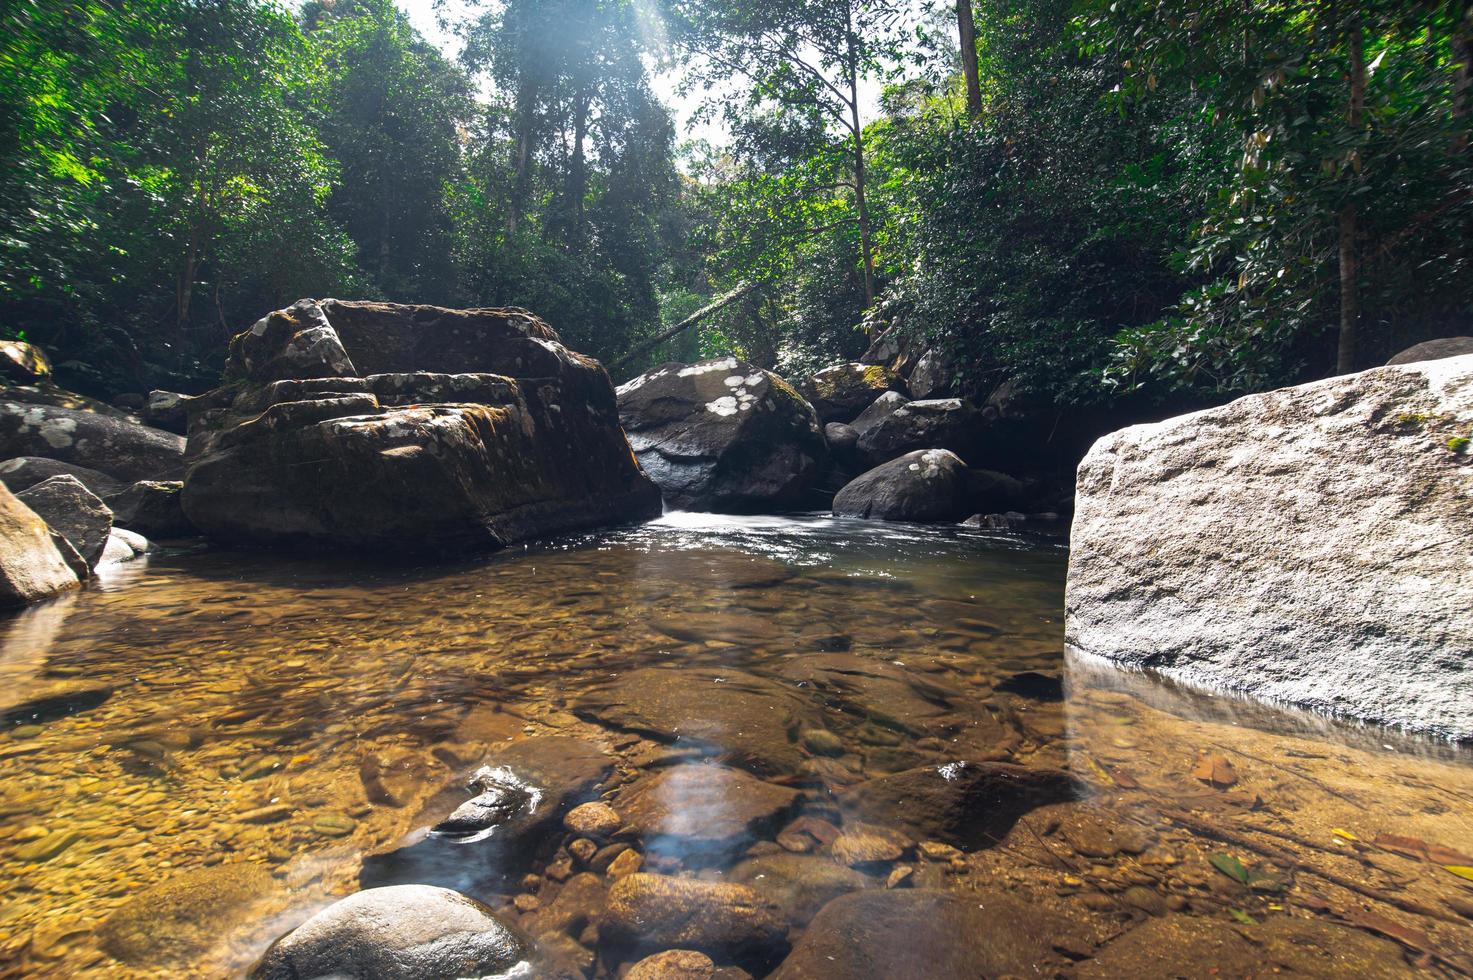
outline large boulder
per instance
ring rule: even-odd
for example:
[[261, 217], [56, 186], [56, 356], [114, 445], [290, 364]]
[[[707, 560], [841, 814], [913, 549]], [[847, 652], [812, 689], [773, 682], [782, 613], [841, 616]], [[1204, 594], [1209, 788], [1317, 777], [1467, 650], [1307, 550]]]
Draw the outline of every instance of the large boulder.
[[99, 471], [118, 480], [177, 479], [183, 470], [185, 440], [177, 435], [148, 427], [132, 421], [91, 411], [11, 401], [0, 401], [0, 457], [43, 457]]
[[99, 471], [47, 458], [22, 456], [0, 462], [0, 481], [13, 492], [18, 493], [45, 480], [58, 475], [67, 475], [75, 477], [95, 495], [104, 498], [122, 491], [127, 484]]
[[1473, 564], [1468, 561], [1468, 529], [1473, 526], [1473, 355], [1378, 369], [1240, 399], [1226, 406], [1117, 432], [1097, 442], [1080, 467], [1067, 586], [1066, 640], [1073, 649], [1246, 694], [1464, 740], [1473, 739], [1473, 622], [1467, 614], [1467, 597], [1473, 594]]
[[72, 475], [58, 475], [41, 482], [15, 496], [44, 520], [53, 531], [61, 535], [77, 552], [89, 573], [102, 560], [113, 525], [113, 514], [109, 507]]
[[621, 431], [612, 385], [599, 363], [565, 348], [549, 326], [521, 310], [450, 310], [422, 306], [305, 300], [268, 316], [232, 341], [224, 388], [191, 400], [190, 462], [182, 497], [183, 513], [203, 534], [221, 541], [288, 547], [322, 546], [438, 552], [486, 549], [561, 532], [656, 516], [660, 507], [658, 490], [641, 472]]
[[404, 885], [360, 891], [325, 908], [279, 940], [270, 948], [251, 974], [253, 980], [299, 980], [316, 977], [334, 977], [349, 980], [432, 980], [451, 977], [533, 976], [534, 947], [528, 939], [484, 905], [457, 891], [425, 885]]
[[825, 368], [805, 380], [798, 390], [812, 405], [821, 422], [850, 423], [884, 392], [904, 390], [904, 380], [884, 366], [859, 363], [846, 363]]
[[879, 396], [849, 424], [857, 434], [861, 434], [903, 406], [909, 403], [910, 399], [896, 391], [890, 391]]
[[145, 423], [156, 428], [182, 435], [187, 434], [189, 396], [163, 390], [153, 390], [148, 393], [142, 414]]
[[843, 487], [834, 498], [833, 511], [836, 515], [899, 521], [931, 522], [959, 520], [968, 511], [966, 464], [953, 452], [931, 449], [912, 452], [867, 471]]
[[624, 384], [618, 390], [619, 414], [641, 464], [660, 487], [666, 504], [674, 509], [740, 512], [796, 506], [819, 477], [827, 454], [823, 434], [815, 410], [789, 385], [772, 373], [730, 357], [687, 365], [668, 363]]
[[919, 449], [948, 449], [966, 458], [975, 446], [983, 421], [981, 413], [969, 402], [958, 398], [909, 401], [860, 430], [858, 450], [874, 464], [885, 462]]
[[954, 365], [945, 352], [938, 348], [930, 348], [924, 352], [917, 361], [908, 378], [908, 382], [911, 393], [915, 398], [920, 400], [940, 398], [955, 394], [956, 381]]
[[1430, 340], [1412, 346], [1396, 354], [1387, 363], [1388, 367], [1428, 360], [1434, 360], [1464, 355], [1473, 354], [1473, 337], [1457, 336]]
[[7, 489], [0, 489], [0, 606], [22, 605], [77, 586], [81, 581], [61, 549], [65, 541], [56, 537], [45, 522]]
[[903, 334], [897, 327], [891, 327], [875, 335], [869, 347], [859, 360], [861, 364], [885, 366], [898, 375], [905, 376], [910, 374], [924, 349], [912, 338]]
[[138, 481], [107, 500], [113, 510], [115, 523], [145, 536], [165, 539], [192, 537], [199, 534], [182, 510], [182, 481]]

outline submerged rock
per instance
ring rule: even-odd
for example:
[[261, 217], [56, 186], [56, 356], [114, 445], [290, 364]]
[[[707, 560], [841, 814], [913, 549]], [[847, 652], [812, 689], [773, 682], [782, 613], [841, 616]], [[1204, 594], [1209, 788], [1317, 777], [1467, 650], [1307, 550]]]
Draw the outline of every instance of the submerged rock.
[[818, 479], [827, 453], [818, 415], [796, 391], [776, 375], [731, 357], [689, 365], [665, 364], [618, 388], [619, 414], [640, 463], [660, 488], [666, 503], [671, 509], [744, 512], [796, 506]]
[[1051, 947], [1069, 929], [1062, 922], [1033, 906], [994, 892], [955, 894], [938, 891], [906, 889], [863, 891], [839, 897], [820, 910], [802, 937], [772, 977], [776, 980], [839, 980], [843, 978], [884, 978], [888, 980], [975, 980], [980, 977], [1051, 976], [1064, 961]]
[[1464, 740], [1472, 739], [1473, 629], [1465, 598], [1473, 593], [1473, 564], [1468, 561], [1468, 528], [1473, 525], [1473, 451], [1473, 354], [1370, 371], [1243, 398], [1226, 406], [1117, 432], [1097, 442], [1080, 467], [1067, 588], [1066, 642], [1076, 650], [1277, 701]]
[[46, 523], [7, 489], [0, 488], [0, 606], [22, 605], [79, 586], [80, 579], [60, 548], [66, 541], [54, 535]]
[[532, 943], [483, 904], [455, 891], [424, 885], [403, 885], [360, 892], [340, 900], [312, 917], [272, 945], [250, 976], [255, 980], [298, 980], [315, 977], [339, 977], [348, 980], [437, 980], [449, 977], [485, 977], [508, 974], [520, 966], [530, 977], [534, 952]]
[[803, 927], [829, 902], [847, 893], [877, 886], [880, 882], [869, 876], [823, 857], [809, 855], [780, 853], [766, 855], [742, 861], [730, 871], [730, 880], [748, 886], [783, 908], [792, 926]]
[[825, 368], [804, 381], [799, 387], [800, 393], [813, 407], [821, 422], [850, 423], [882, 393], [904, 389], [904, 381], [885, 366], [857, 363], [848, 363]]
[[1353, 929], [1318, 920], [1292, 918], [1282, 913], [1255, 925], [1240, 925], [1226, 921], [1183, 916], [1152, 918], [1109, 943], [1096, 957], [1079, 965], [1075, 975], [1083, 980], [1113, 980], [1120, 977], [1214, 976], [1243, 977], [1284, 973], [1296, 976], [1352, 976], [1378, 980], [1406, 977], [1412, 973], [1396, 944]]
[[267, 317], [233, 340], [225, 377], [232, 383], [198, 400], [190, 435], [192, 459], [181, 498], [186, 517], [206, 535], [222, 541], [301, 548], [312, 546], [442, 552], [493, 548], [549, 534], [658, 515], [658, 490], [640, 471], [620, 430], [612, 385], [599, 363], [563, 347], [550, 326], [524, 312], [305, 300]]
[[88, 573], [101, 562], [113, 524], [113, 514], [106, 504], [71, 475], [58, 475], [47, 479], [16, 495], [23, 502], [71, 545], [81, 558]]
[[792, 774], [805, 759], [794, 740], [799, 727], [818, 727], [812, 707], [783, 685], [742, 671], [722, 668], [684, 667], [680, 668], [643, 668], [628, 672], [583, 696], [573, 706], [574, 713], [626, 730], [728, 757], [731, 763], [761, 775]]
[[636, 947], [681, 947], [716, 953], [738, 954], [751, 953], [782, 947], [786, 930], [786, 919], [780, 907], [744, 885], [668, 877], [640, 872], [622, 877], [611, 888], [601, 931], [611, 942]]
[[873, 779], [852, 788], [840, 801], [846, 816], [896, 829], [916, 840], [937, 840], [969, 851], [1000, 844], [1020, 817], [1038, 807], [1075, 798], [1079, 791], [1069, 774], [1060, 770], [1003, 763], [963, 761], [911, 769]]
[[612, 772], [613, 757], [600, 746], [568, 736], [536, 736], [507, 744], [491, 754], [469, 780], [470, 801], [465, 799], [465, 790], [453, 786], [429, 803], [419, 822], [432, 825], [432, 832], [398, 849], [365, 858], [359, 884], [369, 887], [412, 882], [432, 883], [475, 892], [515, 876], [547, 852], [566, 812], [588, 799]]
[[184, 439], [174, 434], [147, 427], [136, 422], [89, 411], [0, 400], [0, 457], [39, 456], [99, 471], [118, 480], [175, 479], [181, 474], [184, 462]]
[[99, 471], [43, 457], [24, 456], [0, 461], [0, 482], [16, 494], [54, 476], [67, 475], [75, 477], [93, 494], [104, 499], [124, 489], [127, 484]]
[[866, 722], [916, 737], [946, 735], [965, 721], [995, 729], [984, 717], [971, 718], [958, 712], [970, 707], [966, 693], [939, 680], [889, 660], [841, 652], [804, 655], [780, 667], [780, 676], [820, 695], [825, 706]]
[[715, 973], [715, 965], [709, 956], [693, 950], [671, 950], [641, 959], [629, 971], [623, 980], [711, 980]]
[[748, 845], [758, 836], [768, 836], [780, 825], [797, 798], [796, 791], [760, 780], [744, 772], [719, 765], [692, 764], [675, 766], [640, 778], [619, 797], [628, 822], [638, 830], [647, 852], [672, 855], [684, 861], [716, 859], [727, 856]]
[[266, 867], [241, 862], [179, 871], [130, 898], [106, 919], [98, 931], [102, 950], [133, 967], [190, 967], [220, 942], [230, 928], [250, 922], [256, 907], [279, 893], [279, 888]]
[[834, 498], [833, 510], [836, 515], [889, 520], [927, 522], [956, 520], [968, 510], [966, 464], [950, 451], [933, 449], [912, 452], [867, 471], [843, 487]]

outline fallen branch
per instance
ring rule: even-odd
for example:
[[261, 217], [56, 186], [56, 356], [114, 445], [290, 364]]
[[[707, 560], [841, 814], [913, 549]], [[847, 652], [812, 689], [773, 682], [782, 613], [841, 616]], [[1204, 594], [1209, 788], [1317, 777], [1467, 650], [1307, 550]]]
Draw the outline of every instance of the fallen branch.
[[757, 289], [760, 283], [752, 282], [741, 285], [720, 297], [651, 339], [637, 346], [609, 365], [615, 369], [621, 368], [635, 358], [644, 354], [681, 333], [690, 327]]

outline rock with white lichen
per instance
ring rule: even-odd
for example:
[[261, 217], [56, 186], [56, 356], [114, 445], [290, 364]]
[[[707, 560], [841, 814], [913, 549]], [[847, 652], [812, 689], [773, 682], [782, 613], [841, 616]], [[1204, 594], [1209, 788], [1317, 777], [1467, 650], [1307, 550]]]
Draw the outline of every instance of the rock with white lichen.
[[1188, 680], [1323, 711], [1473, 741], [1473, 622], [1467, 614], [1473, 579], [1469, 530], [1473, 523], [1473, 354], [1378, 369], [1239, 399], [1220, 408], [1121, 430], [1098, 441], [1080, 466], [1067, 587], [1067, 641], [1073, 649]]
[[128, 482], [144, 479], [178, 479], [183, 467], [185, 441], [180, 436], [121, 418], [90, 411], [14, 401], [0, 401], [0, 458], [42, 457], [100, 472], [115, 479]]
[[772, 373], [730, 357], [687, 365], [670, 362], [618, 387], [619, 414], [642, 467], [659, 486], [667, 506], [673, 509], [728, 512], [750, 512], [798, 506], [821, 473], [828, 453], [817, 414], [798, 392]]
[[190, 401], [190, 461], [180, 501], [189, 523], [216, 540], [291, 548], [326, 546], [364, 550], [447, 552], [489, 549], [540, 536], [656, 516], [661, 506], [657, 489], [640, 470], [620, 428], [612, 384], [599, 362], [565, 348], [549, 325], [522, 310], [458, 310], [382, 303], [304, 300], [264, 318], [232, 341], [223, 387]]
[[799, 391], [811, 404], [823, 423], [850, 423], [882, 394], [892, 391], [904, 391], [905, 381], [885, 366], [856, 363], [847, 363], [828, 367], [816, 373], [801, 384]]
[[966, 465], [958, 456], [946, 450], [929, 449], [912, 452], [867, 471], [842, 488], [834, 498], [833, 511], [836, 515], [887, 520], [926, 522], [954, 521], [963, 516], [968, 506], [968, 482]]

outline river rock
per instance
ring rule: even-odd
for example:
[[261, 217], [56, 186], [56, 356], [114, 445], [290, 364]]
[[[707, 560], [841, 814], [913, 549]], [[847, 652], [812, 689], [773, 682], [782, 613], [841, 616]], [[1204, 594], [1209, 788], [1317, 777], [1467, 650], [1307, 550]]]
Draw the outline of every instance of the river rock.
[[613, 756], [592, 742], [566, 736], [536, 736], [515, 741], [493, 751], [462, 786], [451, 786], [430, 801], [415, 823], [434, 828], [430, 834], [416, 833], [406, 845], [365, 859], [359, 882], [365, 887], [415, 882], [438, 884], [476, 893], [514, 877], [541, 856], [545, 857], [567, 811], [591, 797], [612, 772]]
[[184, 441], [181, 437], [128, 420], [88, 411], [14, 402], [0, 401], [0, 457], [40, 456], [100, 471], [118, 480], [176, 479], [183, 469]]
[[872, 877], [823, 857], [801, 854], [775, 853], [744, 860], [730, 871], [730, 880], [748, 886], [783, 908], [791, 926], [804, 927], [826, 904], [844, 894], [876, 886], [879, 882]]
[[612, 385], [599, 363], [563, 347], [554, 331], [535, 317], [517, 310], [458, 310], [376, 303], [305, 300], [267, 317], [233, 340], [223, 388], [192, 401], [191, 454], [182, 500], [185, 514], [202, 533], [221, 541], [295, 548], [326, 546], [363, 550], [446, 552], [488, 549], [549, 534], [656, 516], [660, 508], [658, 489], [640, 471], [620, 430]]
[[0, 489], [0, 606], [22, 605], [79, 586], [80, 578], [60, 548], [67, 543], [52, 531], [44, 521], [7, 489]]
[[1393, 366], [1464, 355], [1473, 354], [1473, 337], [1457, 336], [1430, 340], [1414, 345], [1398, 353], [1387, 362], [1387, 366]]
[[152, 549], [145, 536], [122, 528], [114, 527], [111, 532], [99, 566], [125, 563], [144, 556]]
[[115, 693], [112, 686], [96, 682], [68, 680], [51, 680], [34, 687], [28, 684], [12, 685], [0, 694], [0, 725], [41, 724], [101, 706]]
[[762, 781], [740, 770], [709, 764], [690, 764], [671, 767], [640, 778], [619, 797], [628, 822], [637, 829], [648, 853], [676, 856], [686, 863], [701, 862], [727, 856], [750, 844], [757, 836], [769, 836], [780, 826], [798, 796], [795, 790]]
[[971, 711], [970, 697], [960, 689], [890, 660], [841, 652], [808, 654], [789, 661], [778, 670], [781, 677], [820, 696], [825, 707], [848, 714], [860, 722], [868, 722], [915, 737], [945, 736], [965, 720], [995, 733], [997, 725]]
[[72, 475], [52, 476], [15, 496], [50, 525], [52, 530], [62, 535], [80, 555], [88, 572], [96, 568], [103, 556], [113, 524], [113, 512]]
[[715, 966], [712, 960], [704, 954], [693, 950], [671, 950], [641, 959], [625, 974], [624, 980], [711, 980], [715, 973]]
[[54, 476], [65, 475], [76, 477], [92, 494], [104, 499], [121, 491], [127, 484], [99, 471], [43, 457], [24, 456], [0, 461], [0, 482], [16, 494]]
[[256, 909], [281, 891], [267, 869], [260, 865], [238, 862], [173, 872], [159, 883], [136, 893], [106, 919], [98, 931], [102, 950], [129, 966], [156, 969], [163, 967], [193, 968], [201, 957], [221, 942], [230, 929], [251, 923]]
[[930, 348], [921, 355], [908, 377], [908, 385], [915, 399], [936, 399], [955, 394], [955, 372], [950, 358], [938, 348]]
[[49, 379], [52, 373], [52, 367], [45, 353], [38, 347], [23, 341], [6, 340], [0, 342], [0, 377], [15, 384], [30, 385], [41, 383]]
[[117, 524], [150, 537], [163, 538], [182, 538], [196, 536], [198, 532], [185, 514], [182, 505], [182, 481], [138, 481], [109, 500]]
[[955, 521], [968, 511], [966, 464], [950, 451], [930, 449], [909, 453], [869, 470], [844, 486], [834, 498], [833, 511], [836, 515], [887, 520], [924, 522]]
[[969, 892], [964, 895], [918, 889], [860, 891], [839, 897], [820, 910], [795, 947], [772, 976], [773, 980], [839, 980], [843, 978], [884, 978], [888, 980], [975, 980], [982, 977], [1053, 976], [1064, 961], [1052, 948], [1057, 938], [1069, 930], [1064, 924], [1035, 906], [992, 892]]
[[641, 872], [622, 877], [612, 886], [600, 933], [615, 943], [636, 947], [690, 948], [717, 954], [738, 954], [756, 952], [781, 946], [786, 932], [786, 919], [780, 907], [745, 885], [660, 876]]
[[841, 465], [853, 465], [857, 460], [857, 445], [859, 434], [851, 425], [831, 421], [824, 426], [824, 435], [830, 455]]
[[143, 421], [150, 426], [181, 435], [187, 435], [189, 397], [178, 393], [162, 390], [151, 390], [147, 395], [142, 413]]
[[1069, 774], [1060, 770], [995, 762], [958, 761], [936, 766], [918, 767], [867, 781], [852, 788], [840, 801], [847, 817], [897, 829], [916, 841], [937, 840], [969, 851], [989, 847], [1003, 841], [1016, 821], [1034, 808], [1075, 798], [1079, 792]]
[[909, 403], [910, 399], [896, 391], [889, 391], [879, 396], [850, 423], [855, 432], [861, 434], [903, 406]]
[[858, 445], [858, 450], [874, 464], [885, 462], [913, 451], [927, 449], [948, 449], [966, 459], [977, 442], [979, 428], [983, 423], [980, 413], [969, 402], [953, 398], [910, 401], [862, 429]]
[[611, 837], [623, 826], [623, 820], [617, 811], [607, 804], [600, 802], [588, 802], [575, 807], [564, 817], [564, 826], [571, 833], [577, 836], [601, 840]]
[[1078, 965], [1075, 975], [1083, 980], [1111, 980], [1122, 977], [1186, 977], [1203, 976], [1242, 977], [1272, 975], [1358, 977], [1388, 980], [1413, 974], [1395, 943], [1353, 929], [1320, 920], [1295, 918], [1280, 914], [1253, 925], [1239, 925], [1228, 921], [1176, 915], [1150, 919], [1109, 943], [1096, 957]]
[[903, 390], [905, 383], [900, 377], [884, 366], [859, 363], [848, 363], [825, 368], [810, 377], [800, 385], [799, 391], [815, 410], [821, 422], [850, 423], [880, 395], [889, 391]]
[[967, 471], [965, 492], [967, 509], [971, 512], [984, 514], [1024, 509], [1037, 502], [1028, 484], [1004, 473], [992, 470], [971, 468]]
[[451, 977], [483, 977], [507, 975], [520, 967], [530, 977], [534, 953], [532, 943], [483, 904], [452, 890], [422, 885], [406, 885], [361, 891], [329, 906], [277, 941], [253, 971], [253, 980], [301, 980], [313, 977], [340, 977], [355, 980], [434, 980]]
[[1466, 543], [1472, 516], [1473, 354], [1374, 370], [1243, 398], [1219, 408], [1119, 431], [1098, 441], [1080, 466], [1067, 587], [1066, 641], [1075, 650], [1193, 682], [1456, 739], [1473, 740], [1473, 657], [1473, 621], [1465, 612], [1473, 581]]
[[660, 487], [666, 504], [672, 509], [738, 512], [761, 511], [798, 505], [820, 475], [827, 452], [817, 414], [796, 391], [776, 375], [731, 357], [689, 365], [665, 364], [618, 388], [619, 414], [641, 466]]
[[801, 727], [821, 727], [811, 706], [784, 685], [735, 669], [685, 666], [678, 668], [642, 668], [625, 673], [584, 695], [572, 707], [578, 715], [664, 741], [726, 756], [732, 764], [764, 776], [792, 774], [800, 767], [804, 758], [792, 735]]
[[860, 358], [860, 363], [885, 366], [902, 377], [910, 374], [923, 349], [914, 339], [904, 333], [897, 327], [891, 327], [874, 336], [868, 349]]
[[34, 385], [0, 384], [0, 402], [11, 402], [52, 407], [88, 412], [127, 421], [137, 422], [136, 418], [127, 412], [102, 401], [47, 383]]

